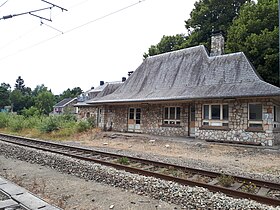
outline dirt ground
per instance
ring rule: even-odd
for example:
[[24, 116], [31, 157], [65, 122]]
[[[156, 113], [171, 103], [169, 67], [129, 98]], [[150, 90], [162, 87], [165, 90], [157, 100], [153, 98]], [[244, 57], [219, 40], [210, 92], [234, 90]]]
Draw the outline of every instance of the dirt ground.
[[82, 145], [104, 148], [112, 148], [120, 150], [124, 150], [148, 154], [152, 154], [172, 158], [178, 158], [181, 160], [201, 161], [207, 164], [212, 164], [221, 167], [219, 168], [229, 167], [235, 170], [241, 170], [245, 172], [254, 173], [268, 174], [280, 176], [280, 147], [275, 147], [270, 149], [260, 146], [247, 146], [223, 144], [217, 144], [203, 141], [191, 138], [182, 138], [166, 137], [152, 136], [140, 134], [105, 132], [98, 131], [100, 132], [89, 133], [81, 135], [75, 137], [75, 141]]
[[142, 195], [138, 195], [134, 193], [128, 192], [122, 189], [113, 187], [105, 184], [84, 180], [68, 174], [63, 174], [48, 167], [29, 163], [4, 157], [0, 153], [0, 175], [17, 184], [27, 189], [42, 198], [47, 202], [66, 210], [103, 210], [108, 209], [121, 210], [125, 209], [130, 210], [164, 210], [181, 209], [180, 206], [157, 200]]

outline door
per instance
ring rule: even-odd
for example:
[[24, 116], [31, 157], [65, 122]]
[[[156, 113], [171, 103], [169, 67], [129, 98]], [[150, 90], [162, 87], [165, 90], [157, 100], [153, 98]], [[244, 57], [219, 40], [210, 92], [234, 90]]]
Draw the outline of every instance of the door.
[[195, 106], [194, 104], [190, 104], [189, 107], [189, 136], [194, 137], [195, 135]]
[[102, 108], [98, 108], [98, 109], [97, 121], [98, 127], [103, 128], [103, 123], [104, 119], [103, 118], [104, 112]]
[[128, 119], [128, 131], [133, 132], [140, 132], [141, 130], [141, 109], [139, 108], [129, 108]]

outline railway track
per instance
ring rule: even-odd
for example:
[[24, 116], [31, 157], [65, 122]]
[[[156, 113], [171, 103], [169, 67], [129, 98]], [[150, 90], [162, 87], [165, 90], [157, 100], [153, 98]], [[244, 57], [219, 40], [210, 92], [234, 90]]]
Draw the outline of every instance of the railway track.
[[68, 156], [70, 157], [93, 162], [113, 167], [122, 170], [147, 176], [151, 176], [166, 180], [173, 181], [184, 185], [204, 187], [214, 192], [221, 192], [230, 196], [238, 198], [245, 198], [254, 200], [268, 205], [279, 206], [280, 204], [280, 184], [237, 176], [233, 176], [210, 171], [203, 170], [159, 162], [138, 158], [120, 155], [116, 154], [77, 147], [46, 141], [39, 140], [4, 134], [0, 134], [0, 140], [14, 144]]

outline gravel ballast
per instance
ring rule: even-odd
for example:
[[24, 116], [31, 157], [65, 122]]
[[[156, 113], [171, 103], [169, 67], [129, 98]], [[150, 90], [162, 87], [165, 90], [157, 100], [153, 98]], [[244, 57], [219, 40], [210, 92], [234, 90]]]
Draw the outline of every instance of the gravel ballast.
[[93, 164], [88, 162], [73, 159], [59, 155], [39, 151], [32, 149], [28, 149], [18, 146], [16, 146], [1, 142], [0, 151], [2, 155], [13, 158], [50, 167], [58, 171], [69, 174], [88, 180], [93, 180], [101, 183], [105, 183], [111, 186], [122, 188], [138, 194], [150, 196], [155, 199], [159, 199], [165, 201], [180, 205], [188, 209], [276, 209], [280, 210], [280, 207], [272, 207], [257, 203], [257, 202], [244, 199], [234, 199], [219, 193], [213, 193], [204, 188], [183, 186], [173, 182], [160, 180], [155, 178], [136, 175], [97, 164]]

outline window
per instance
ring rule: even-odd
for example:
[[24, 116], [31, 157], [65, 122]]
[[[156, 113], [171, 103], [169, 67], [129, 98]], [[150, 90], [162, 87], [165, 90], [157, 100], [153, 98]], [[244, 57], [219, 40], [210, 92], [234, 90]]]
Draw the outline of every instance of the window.
[[134, 108], [130, 108], [129, 111], [129, 119], [134, 119]]
[[139, 108], [129, 108], [129, 119], [131, 120], [135, 120], [135, 124], [141, 124], [141, 109]]
[[280, 128], [280, 107], [278, 106], [274, 106], [273, 109], [273, 121], [274, 121], [273, 123], [273, 127], [276, 128]]
[[206, 119], [209, 119], [209, 105], [205, 105], [203, 106], [204, 108], [204, 117], [202, 118]]
[[180, 121], [181, 109], [180, 107], [165, 107], [164, 110], [164, 124], [173, 124], [180, 125]]
[[141, 110], [142, 109], [138, 108], [136, 110], [136, 124], [140, 124], [141, 116]]
[[203, 105], [203, 125], [208, 126], [228, 126], [228, 123], [229, 109], [227, 104], [213, 104], [209, 105]]
[[249, 114], [248, 118], [249, 122], [249, 127], [254, 128], [262, 128], [262, 104], [249, 104]]
[[260, 104], [249, 104], [249, 120], [262, 120], [262, 105]]
[[211, 119], [215, 119], [220, 120], [220, 116], [221, 110], [220, 109], [220, 105], [212, 105], [211, 108]]
[[274, 106], [274, 110], [273, 108], [274, 114], [274, 122], [280, 122], [280, 107], [278, 106]]

